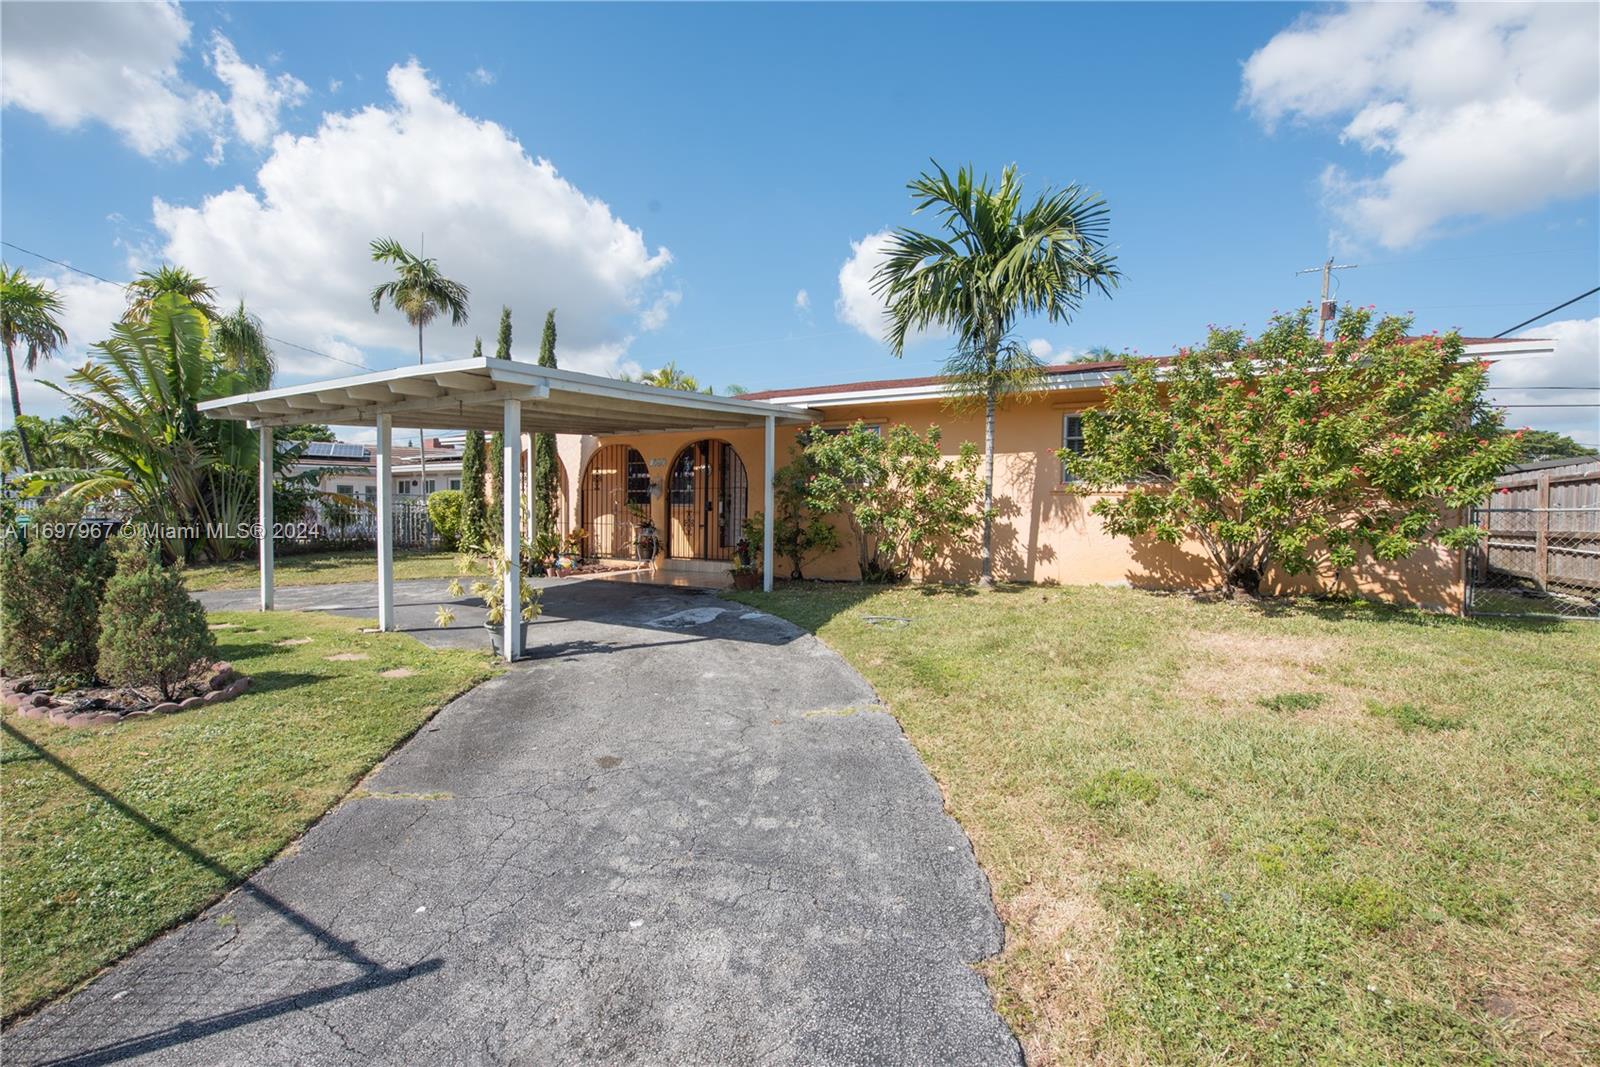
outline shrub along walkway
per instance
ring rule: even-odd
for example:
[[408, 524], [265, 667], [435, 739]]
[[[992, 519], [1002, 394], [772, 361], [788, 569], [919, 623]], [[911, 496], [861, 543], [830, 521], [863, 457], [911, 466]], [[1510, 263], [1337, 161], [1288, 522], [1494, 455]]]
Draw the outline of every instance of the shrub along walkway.
[[[1000, 931], [985, 881], [933, 782], [863, 679], [811, 636], [783, 621], [698, 593], [589, 581], [546, 590], [546, 615], [529, 629], [535, 655], [448, 706], [287, 854], [201, 916], [5, 1035], [8, 1064], [81, 1056], [83, 1062], [257, 1063], [614, 1062], [1018, 1064], [1021, 1052], [970, 964], [1000, 950]], [[420, 614], [434, 591], [430, 583], [398, 597]], [[337, 611], [362, 610], [331, 591], [323, 602]]]

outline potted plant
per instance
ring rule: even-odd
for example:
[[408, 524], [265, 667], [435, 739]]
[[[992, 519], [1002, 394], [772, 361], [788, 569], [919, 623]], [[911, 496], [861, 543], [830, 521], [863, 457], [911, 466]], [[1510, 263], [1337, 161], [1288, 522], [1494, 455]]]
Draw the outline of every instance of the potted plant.
[[[487, 609], [483, 625], [490, 633], [495, 654], [501, 653], [501, 625], [504, 620], [504, 584], [509, 565], [509, 559], [502, 553], [481, 557], [465, 553], [460, 556], [462, 568], [469, 575], [477, 575], [480, 561], [488, 564], [488, 577], [473, 577], [470, 588], [473, 594], [483, 600]], [[523, 622], [531, 622], [542, 613], [541, 590], [525, 582], [521, 586], [520, 616]], [[436, 626], [447, 629], [455, 620], [454, 610], [447, 605], [439, 605], [436, 611]], [[465, 595], [462, 576], [451, 581], [448, 591], [450, 596], [459, 597]]]
[[658, 533], [648, 508], [639, 504], [630, 504], [628, 510], [635, 528], [635, 538], [633, 542], [636, 550], [636, 558], [641, 562], [649, 563], [653, 561], [659, 552], [660, 542]]
[[763, 535], [763, 517], [760, 512], [744, 521], [741, 531], [742, 536], [736, 543], [733, 554], [733, 564], [730, 570], [735, 588], [741, 590], [753, 590], [761, 586], [762, 572], [753, 544]]

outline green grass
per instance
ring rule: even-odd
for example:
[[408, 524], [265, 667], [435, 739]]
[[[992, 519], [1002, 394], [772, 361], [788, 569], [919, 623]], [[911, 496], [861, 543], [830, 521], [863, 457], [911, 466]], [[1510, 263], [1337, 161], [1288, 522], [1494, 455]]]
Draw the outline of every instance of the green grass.
[[[0, 742], [0, 827], [3, 831], [3, 861], [0, 999], [7, 1019], [71, 987], [163, 930], [195, 914], [280, 851], [445, 702], [494, 672], [486, 654], [432, 650], [402, 634], [361, 634], [359, 620], [279, 611], [271, 614], [213, 613], [221, 655], [255, 680], [247, 695], [218, 706], [113, 727], [76, 730], [5, 714]], [[408, 678], [384, 678], [379, 672], [404, 667], [416, 672]], [[329, 662], [328, 655], [366, 654], [366, 660]], [[277, 642], [305, 637], [311, 642], [286, 647]]]
[[[1459, 1064], [1600, 1062], [1600, 663], [1600, 629], [1579, 623], [1471, 622], [1365, 605], [1307, 601], [1246, 606], [1099, 588], [1002, 587], [994, 592], [798, 584], [736, 598], [812, 629], [860, 669], [889, 703], [974, 842], [1008, 931], [1004, 953], [983, 965], [1001, 1010], [1023, 1039], [1031, 1063]], [[899, 629], [868, 625], [862, 615], [906, 616]]]
[[[376, 582], [378, 573], [374, 549], [313, 554], [283, 555], [276, 557], [274, 571], [275, 584], [282, 586]], [[186, 569], [183, 574], [190, 591], [246, 589], [257, 587], [259, 581], [258, 562], [252, 557], [225, 563], [202, 564]], [[458, 554], [442, 551], [403, 551], [395, 553], [395, 579], [452, 578], [461, 574]]]

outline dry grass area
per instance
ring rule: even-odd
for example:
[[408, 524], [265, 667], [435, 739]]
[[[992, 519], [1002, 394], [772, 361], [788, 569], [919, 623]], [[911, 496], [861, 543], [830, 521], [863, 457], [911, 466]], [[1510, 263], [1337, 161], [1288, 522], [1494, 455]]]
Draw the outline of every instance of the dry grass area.
[[[1005, 952], [981, 966], [1033, 1063], [1600, 1063], [1600, 630], [1579, 624], [1471, 622], [1348, 603], [1205, 604], [1120, 589], [1011, 587], [991, 592], [796, 585], [738, 598], [812, 628], [860, 668], [889, 702], [975, 843], [1008, 930]], [[908, 617], [900, 628], [870, 625], [866, 614]]]

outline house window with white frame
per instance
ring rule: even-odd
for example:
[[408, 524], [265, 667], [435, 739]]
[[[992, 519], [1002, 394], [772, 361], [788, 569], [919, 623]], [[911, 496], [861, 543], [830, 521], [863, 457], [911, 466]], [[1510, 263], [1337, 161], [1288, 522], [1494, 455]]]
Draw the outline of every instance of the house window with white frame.
[[[1073, 413], [1063, 415], [1062, 448], [1081, 456], [1084, 451], [1083, 427], [1081, 414]], [[1061, 469], [1061, 484], [1068, 484], [1076, 480], [1063, 462]]]

